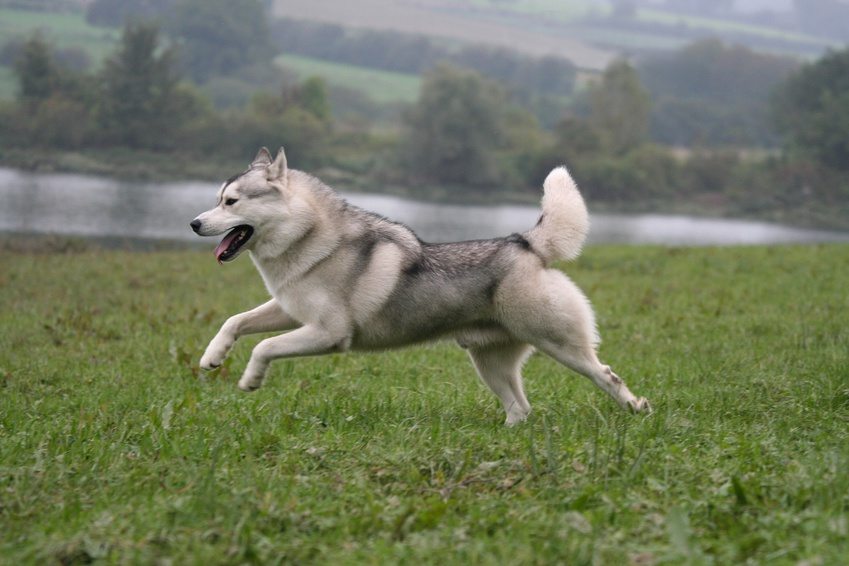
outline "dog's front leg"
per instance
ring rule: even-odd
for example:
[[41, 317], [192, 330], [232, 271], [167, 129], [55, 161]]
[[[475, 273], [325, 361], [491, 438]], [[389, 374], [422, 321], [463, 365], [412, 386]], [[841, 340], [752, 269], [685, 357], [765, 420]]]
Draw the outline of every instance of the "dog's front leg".
[[278, 302], [273, 299], [249, 311], [232, 316], [226, 321], [206, 349], [200, 361], [200, 367], [205, 370], [209, 370], [219, 367], [237, 339], [243, 335], [255, 333], [288, 330], [296, 327], [300, 324], [282, 310]]
[[255, 347], [244, 373], [238, 384], [239, 388], [245, 391], [252, 391], [258, 389], [262, 384], [269, 365], [273, 360], [281, 358], [316, 355], [346, 350], [350, 344], [350, 339], [345, 332], [334, 332], [319, 325], [307, 325], [282, 335], [263, 340]]

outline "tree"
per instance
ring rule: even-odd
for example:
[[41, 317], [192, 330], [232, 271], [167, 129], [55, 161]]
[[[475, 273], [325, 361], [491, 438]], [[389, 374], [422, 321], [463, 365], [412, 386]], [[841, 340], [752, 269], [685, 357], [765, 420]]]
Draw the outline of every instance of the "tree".
[[849, 47], [840, 51], [830, 52], [817, 61], [806, 65], [788, 79], [776, 94], [772, 107], [772, 114], [777, 127], [784, 136], [787, 147], [792, 151], [811, 155], [826, 165], [849, 172]]
[[404, 117], [406, 131], [403, 155], [406, 167], [416, 177], [430, 182], [477, 186], [493, 183], [498, 176], [494, 153], [501, 141], [500, 123], [503, 101], [499, 88], [474, 72], [442, 65], [426, 74], [417, 103]]
[[283, 86], [281, 97], [277, 101], [279, 112], [283, 112], [293, 106], [298, 106], [325, 124], [329, 124], [331, 119], [331, 109], [325, 80], [320, 77], [314, 76], [306, 79], [303, 83]]
[[180, 41], [182, 62], [187, 72], [198, 81], [203, 81], [213, 76], [227, 73], [242, 66], [270, 61], [274, 51], [271, 45], [267, 20], [262, 3], [258, 0], [178, 0], [166, 30]]
[[125, 27], [118, 51], [106, 61], [102, 74], [102, 89], [99, 120], [106, 141], [134, 147], [161, 148], [169, 146], [172, 141], [170, 137], [179, 127], [189, 113], [187, 95], [178, 88], [178, 77], [175, 71], [175, 52], [171, 49], [161, 49], [158, 27], [150, 24], [129, 24]]
[[60, 70], [55, 61], [49, 45], [40, 35], [36, 34], [25, 42], [16, 60], [14, 68], [20, 84], [19, 97], [22, 102], [29, 103], [37, 103], [47, 99], [60, 88]]
[[94, 97], [82, 75], [64, 68], [57, 62], [56, 51], [37, 34], [17, 46], [18, 55], [15, 61], [15, 72], [19, 81], [19, 95], [12, 114], [6, 118], [3, 129], [14, 141], [15, 146], [40, 146], [70, 148], [80, 147], [91, 133], [91, 102]]
[[653, 140], [665, 143], [686, 146], [735, 144], [742, 145], [771, 145], [775, 143], [775, 133], [770, 126], [766, 103], [772, 90], [798, 68], [799, 62], [793, 58], [755, 52], [745, 47], [726, 45], [715, 39], [697, 41], [680, 50], [648, 59], [640, 67], [640, 76], [650, 92], [654, 103], [651, 120]]
[[617, 153], [623, 153], [643, 143], [648, 137], [650, 104], [649, 95], [642, 85], [634, 68], [626, 60], [619, 60], [610, 64], [604, 73], [601, 82], [589, 88], [590, 108], [589, 124], [602, 136], [605, 146]]

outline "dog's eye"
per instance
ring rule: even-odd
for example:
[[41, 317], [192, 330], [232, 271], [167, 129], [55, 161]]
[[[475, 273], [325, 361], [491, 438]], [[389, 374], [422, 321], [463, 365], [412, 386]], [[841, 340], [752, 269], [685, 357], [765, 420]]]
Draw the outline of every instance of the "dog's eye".
[[225, 200], [225, 205], [231, 205], [235, 204], [238, 200], [238, 199], [233, 198], [229, 198]]

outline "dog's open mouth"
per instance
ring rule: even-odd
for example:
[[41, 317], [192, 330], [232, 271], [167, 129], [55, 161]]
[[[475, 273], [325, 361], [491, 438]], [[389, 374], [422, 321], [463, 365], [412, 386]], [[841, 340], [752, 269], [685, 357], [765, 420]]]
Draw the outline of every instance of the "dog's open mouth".
[[241, 225], [232, 229], [222, 240], [216, 248], [214, 253], [217, 261], [220, 263], [229, 261], [236, 257], [241, 249], [251, 238], [254, 230], [250, 225]]

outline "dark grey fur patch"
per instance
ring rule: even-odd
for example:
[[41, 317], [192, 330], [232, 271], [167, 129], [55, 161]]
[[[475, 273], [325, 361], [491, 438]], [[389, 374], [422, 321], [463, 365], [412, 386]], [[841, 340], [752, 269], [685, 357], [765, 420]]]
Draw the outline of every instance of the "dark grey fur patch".
[[409, 276], [415, 276], [421, 273], [424, 269], [424, 263], [421, 257], [417, 258], [404, 269], [404, 275]]
[[363, 238], [353, 243], [358, 247], [358, 253], [354, 272], [359, 276], [367, 270], [376, 246], [380, 240], [380, 235], [372, 232], [363, 235]]
[[500, 281], [494, 281], [487, 287], [486, 292], [487, 298], [490, 303], [494, 302], [495, 294], [498, 288]]
[[531, 250], [531, 245], [529, 241], [525, 237], [517, 233], [515, 233], [505, 238], [505, 241], [509, 243], [517, 244], [526, 250]]
[[244, 171], [244, 172], [239, 173], [232, 176], [226, 180], [224, 184], [224, 185], [225, 190], [227, 186], [234, 182], [240, 177], [246, 173], [248, 171]]

